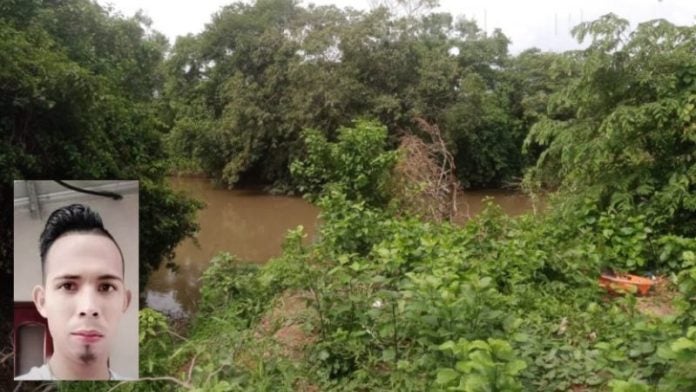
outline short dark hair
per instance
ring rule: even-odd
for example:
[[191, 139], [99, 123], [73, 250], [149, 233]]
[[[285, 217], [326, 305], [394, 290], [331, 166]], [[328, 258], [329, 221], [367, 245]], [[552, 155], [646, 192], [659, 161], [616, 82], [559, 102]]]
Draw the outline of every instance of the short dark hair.
[[42, 269], [42, 274], [45, 279], [45, 263], [47, 254], [50, 248], [57, 239], [66, 234], [71, 233], [93, 233], [104, 236], [112, 240], [116, 246], [121, 256], [123, 268], [125, 272], [125, 264], [122, 252], [117, 242], [105, 227], [99, 214], [88, 206], [81, 204], [72, 204], [53, 211], [49, 217], [43, 230], [39, 238], [39, 246]]

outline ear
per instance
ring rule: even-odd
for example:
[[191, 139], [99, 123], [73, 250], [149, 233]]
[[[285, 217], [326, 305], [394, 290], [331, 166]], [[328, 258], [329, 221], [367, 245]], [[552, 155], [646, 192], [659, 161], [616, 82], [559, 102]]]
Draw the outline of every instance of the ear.
[[123, 306], [122, 312], [125, 312], [129, 306], [131, 302], [132, 296], [131, 290], [126, 290], [126, 293]]
[[41, 315], [42, 317], [47, 318], [45, 307], [45, 291], [44, 287], [40, 285], [36, 285], [33, 289], [32, 294], [33, 301], [37, 310]]

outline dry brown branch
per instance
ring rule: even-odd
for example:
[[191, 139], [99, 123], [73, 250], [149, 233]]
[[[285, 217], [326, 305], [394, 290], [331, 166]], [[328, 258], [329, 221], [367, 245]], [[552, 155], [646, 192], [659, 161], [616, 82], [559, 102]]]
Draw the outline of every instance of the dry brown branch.
[[4, 364], [4, 362], [8, 360], [13, 359], [13, 352], [5, 353], [0, 352], [0, 365]]
[[401, 154], [401, 159], [396, 167], [396, 178], [394, 186], [397, 190], [395, 197], [401, 205], [404, 210], [417, 215], [424, 219], [434, 221], [453, 220], [457, 209], [456, 204], [457, 192], [460, 187], [455, 175], [455, 166], [453, 156], [449, 151], [437, 125], [431, 124], [421, 118], [414, 118], [414, 122], [423, 135], [421, 138], [412, 132], [402, 131], [403, 135], [400, 139], [399, 150]]
[[226, 365], [222, 365], [217, 369], [211, 373], [210, 373], [206, 379], [206, 384], [207, 386], [213, 376], [220, 372]]
[[192, 376], [192, 372], [197, 358], [198, 357], [198, 353], [196, 353], [191, 361], [187, 375], [187, 383], [191, 383]]
[[180, 339], [184, 341], [188, 341], [186, 340], [188, 339], [180, 335], [173, 331], [169, 330], [167, 332], [172, 336], [173, 336]]

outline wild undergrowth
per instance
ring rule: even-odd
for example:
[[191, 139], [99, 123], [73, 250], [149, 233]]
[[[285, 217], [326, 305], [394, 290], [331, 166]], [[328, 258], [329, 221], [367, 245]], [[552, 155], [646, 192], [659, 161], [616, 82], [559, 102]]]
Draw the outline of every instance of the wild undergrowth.
[[[676, 314], [658, 318], [638, 311], [635, 296], [609, 297], [595, 281], [606, 260], [624, 251], [614, 242], [603, 242], [601, 230], [576, 230], [574, 235], [551, 215], [508, 218], [492, 203], [482, 214], [461, 227], [448, 224], [435, 224], [392, 215], [362, 202], [350, 201], [338, 190], [321, 196], [322, 220], [318, 243], [302, 246], [303, 229], [290, 231], [282, 256], [261, 267], [243, 265], [227, 254], [216, 256], [203, 278], [202, 300], [188, 340], [169, 353], [170, 372], [203, 390], [392, 390], [537, 391], [599, 390], [688, 390], [696, 345], [696, 330], [687, 327], [694, 314], [689, 301], [675, 293]], [[301, 323], [307, 342], [293, 358], [284, 353], [273, 328], [268, 332], [259, 327], [274, 304], [286, 292], [301, 292], [309, 312]], [[663, 255], [662, 266], [680, 265], [673, 276], [689, 299], [695, 289], [693, 239], [655, 238], [656, 251]], [[600, 218], [594, 223], [603, 228]]]
[[[384, 205], [384, 198], [367, 197], [349, 186], [352, 179], [338, 175], [313, 196], [321, 210], [319, 233], [313, 245], [303, 245], [304, 230], [300, 227], [288, 233], [282, 255], [262, 266], [247, 266], [226, 253], [215, 257], [202, 279], [201, 302], [185, 341], [147, 342], [140, 365], [153, 366], [179, 380], [175, 388], [206, 390], [297, 390], [420, 391], [427, 390], [498, 391], [682, 391], [695, 389], [694, 366], [696, 355], [696, 330], [692, 327], [696, 310], [696, 240], [655, 228], [639, 209], [600, 208], [592, 200], [567, 207], [561, 198], [551, 198], [549, 212], [509, 218], [494, 204], [464, 225], [421, 221], [393, 204]], [[596, 283], [601, 270], [607, 268], [638, 273], [652, 272], [665, 276], [670, 312], [658, 316], [641, 310], [636, 295], [611, 296]], [[337, 159], [351, 161], [350, 154], [361, 153], [344, 141], [362, 139], [379, 128], [359, 125], [334, 148]], [[328, 160], [310, 160], [304, 170], [319, 170], [310, 165], [334, 165]], [[145, 330], [151, 340], [169, 339], [166, 334]], [[384, 165], [375, 176], [388, 175], [390, 168]], [[379, 151], [370, 150], [371, 157], [379, 160]]]

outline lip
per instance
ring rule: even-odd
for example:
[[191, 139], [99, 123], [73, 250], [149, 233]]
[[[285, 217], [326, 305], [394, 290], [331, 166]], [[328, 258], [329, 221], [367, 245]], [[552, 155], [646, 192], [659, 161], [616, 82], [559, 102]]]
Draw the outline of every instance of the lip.
[[81, 330], [71, 333], [71, 336], [82, 342], [87, 343], [93, 343], [103, 339], [104, 335], [100, 332], [95, 330]]

